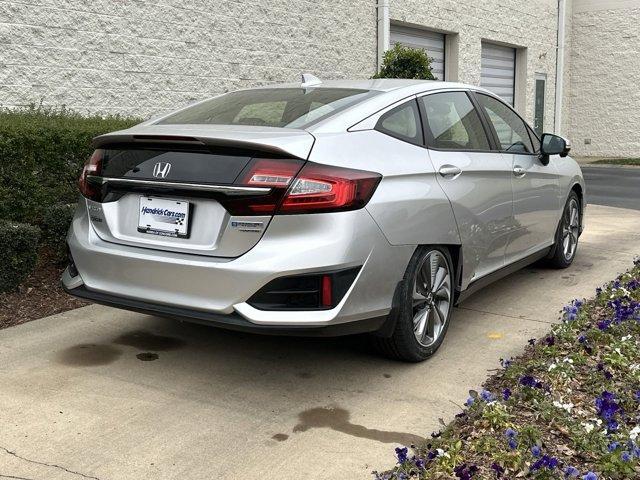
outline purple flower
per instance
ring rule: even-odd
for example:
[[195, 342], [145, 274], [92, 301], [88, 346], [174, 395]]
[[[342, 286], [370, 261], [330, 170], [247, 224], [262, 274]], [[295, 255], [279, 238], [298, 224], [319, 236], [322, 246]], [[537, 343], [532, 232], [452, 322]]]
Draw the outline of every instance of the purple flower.
[[[598, 414], [600, 417], [608, 422], [614, 419], [614, 416], [622, 409], [617, 403], [614, 394], [605, 390], [600, 397], [596, 398], [595, 404], [597, 409]], [[616, 427], [617, 429], [617, 422]]]
[[455, 468], [454, 467], [454, 472], [457, 478], [461, 480], [470, 480], [473, 476], [478, 470], [478, 467], [474, 465], [468, 466], [466, 464], [462, 464]]
[[536, 380], [533, 376], [529, 375], [524, 375], [526, 376], [521, 377], [519, 381], [520, 384], [527, 387], [541, 389], [543, 386], [542, 382]]
[[621, 458], [623, 462], [629, 462], [632, 460], [632, 456], [630, 452], [625, 451], [621, 453]]
[[599, 321], [597, 324], [598, 329], [602, 331], [606, 330], [611, 324], [611, 322], [612, 321], [604, 319], [606, 320]]
[[602, 289], [601, 287], [597, 287], [596, 290], [596, 295], [598, 295], [598, 296], [602, 293]]
[[608, 445], [608, 451], [610, 452], [614, 452], [619, 446], [619, 442], [615, 441]]
[[469, 407], [473, 405], [475, 401], [473, 397], [470, 397], [466, 400], [465, 405], [465, 406]]
[[576, 468], [572, 466], [567, 466], [564, 471], [565, 475], [565, 478], [577, 477], [579, 474], [579, 470]]
[[505, 401], [509, 400], [512, 394], [511, 390], [509, 388], [505, 388], [502, 392], [502, 396]]
[[593, 472], [590, 471], [582, 477], [583, 479], [584, 480], [598, 480], [598, 479], [597, 475]]
[[396, 446], [395, 451], [398, 461], [399, 464], [406, 462], [407, 458], [408, 451], [407, 447], [397, 447]]
[[640, 390], [637, 390], [634, 394], [634, 399], [638, 402], [640, 402]]
[[638, 280], [634, 279], [633, 279], [627, 283], [627, 289], [631, 290], [635, 290], [639, 288], [640, 288], [640, 283]]
[[486, 402], [490, 402], [495, 400], [495, 399], [494, 395], [490, 392], [486, 390], [482, 390], [480, 394], [480, 397]]
[[531, 465], [530, 470], [534, 471], [538, 470], [542, 468], [546, 468], [550, 470], [557, 468], [558, 464], [558, 459], [554, 457], [550, 457], [547, 455], [543, 455], [542, 457]]
[[415, 457], [415, 464], [417, 468], [421, 470], [425, 469], [426, 464], [425, 460], [419, 457]]
[[534, 445], [531, 449], [531, 452], [534, 457], [540, 457], [541, 453], [541, 450], [539, 446], [538, 445]]
[[544, 341], [547, 346], [554, 346], [555, 344], [555, 337], [551, 335], [545, 338]]
[[587, 339], [585, 335], [583, 334], [581, 334], [578, 338], [579, 343], [583, 344], [586, 343]]
[[515, 438], [510, 438], [508, 442], [508, 445], [511, 450], [515, 450], [517, 448], [518, 444]]
[[518, 436], [518, 432], [511, 428], [507, 428], [505, 432], [505, 436], [508, 438], [514, 438]]

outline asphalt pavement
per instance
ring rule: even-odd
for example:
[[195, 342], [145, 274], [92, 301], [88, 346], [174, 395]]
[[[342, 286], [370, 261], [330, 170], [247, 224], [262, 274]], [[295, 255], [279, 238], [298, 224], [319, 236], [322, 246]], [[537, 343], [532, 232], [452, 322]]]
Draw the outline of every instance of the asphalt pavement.
[[640, 167], [615, 167], [595, 166], [581, 165], [586, 184], [587, 194], [587, 203], [592, 204], [601, 205], [640, 210]]

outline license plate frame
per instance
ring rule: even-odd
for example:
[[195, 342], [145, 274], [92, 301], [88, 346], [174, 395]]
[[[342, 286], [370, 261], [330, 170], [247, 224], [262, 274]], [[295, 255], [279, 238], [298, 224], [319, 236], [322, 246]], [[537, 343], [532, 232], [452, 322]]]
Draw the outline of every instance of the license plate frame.
[[177, 238], [189, 238], [190, 234], [191, 221], [193, 206], [189, 201], [178, 199], [148, 196], [139, 196], [138, 223], [137, 231], [142, 233], [159, 236]]

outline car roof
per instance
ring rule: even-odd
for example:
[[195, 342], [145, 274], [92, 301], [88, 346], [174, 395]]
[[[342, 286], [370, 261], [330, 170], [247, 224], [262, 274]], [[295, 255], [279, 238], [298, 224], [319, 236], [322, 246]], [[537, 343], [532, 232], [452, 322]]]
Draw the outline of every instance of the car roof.
[[[354, 79], [332, 80], [324, 80], [317, 84], [306, 88], [344, 88], [368, 90], [388, 92], [406, 89], [407, 90], [424, 91], [433, 89], [454, 88], [478, 88], [474, 86], [455, 82], [447, 82], [436, 80], [406, 79], [386, 79]], [[258, 89], [271, 88], [300, 88], [302, 83], [284, 83], [278, 84], [265, 85], [260, 87], [253, 87]]]

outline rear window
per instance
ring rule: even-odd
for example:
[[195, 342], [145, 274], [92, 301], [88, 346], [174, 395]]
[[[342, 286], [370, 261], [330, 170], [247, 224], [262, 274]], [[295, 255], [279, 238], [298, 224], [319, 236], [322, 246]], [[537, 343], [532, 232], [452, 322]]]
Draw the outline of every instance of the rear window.
[[275, 89], [260, 89], [232, 92], [198, 104], [160, 120], [157, 124], [205, 124], [261, 126], [295, 128], [304, 128], [379, 93], [376, 91], [357, 89], [321, 88], [306, 89], [298, 88], [279, 88]]

